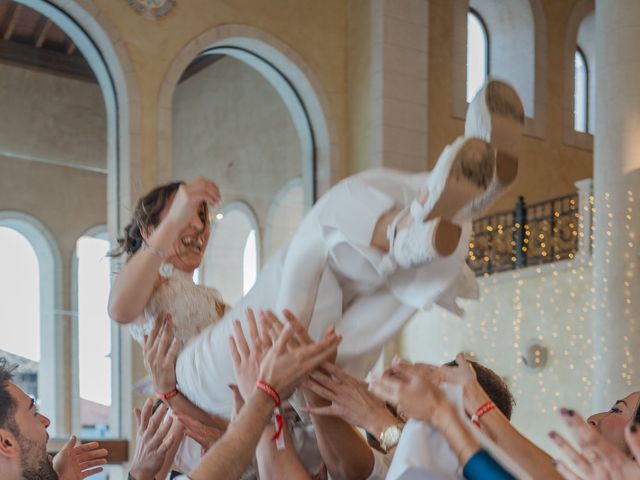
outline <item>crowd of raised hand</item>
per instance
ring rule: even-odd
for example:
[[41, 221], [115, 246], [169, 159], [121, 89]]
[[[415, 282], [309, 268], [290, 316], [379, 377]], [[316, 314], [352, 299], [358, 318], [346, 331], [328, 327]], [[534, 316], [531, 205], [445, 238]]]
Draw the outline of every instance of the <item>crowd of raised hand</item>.
[[[618, 401], [611, 411], [591, 416], [587, 422], [573, 410], [562, 409], [560, 416], [574, 437], [571, 442], [553, 430], [549, 435], [565, 454], [564, 461], [556, 460], [517, 431], [509, 421], [514, 402], [503, 380], [490, 370], [459, 355], [455, 361], [443, 366], [407, 363], [398, 359], [383, 373], [367, 382], [354, 378], [334, 363], [341, 339], [332, 328], [316, 343], [294, 316], [285, 310], [282, 321], [270, 312], [260, 312], [258, 321], [249, 309], [246, 332], [237, 321], [230, 342], [237, 384], [219, 386], [233, 391], [234, 410], [229, 421], [207, 414], [179, 396], [174, 374], [179, 345], [174, 339], [171, 318], [165, 315], [145, 340], [144, 355], [156, 389], [162, 392], [178, 392], [161, 401], [148, 399], [142, 409], [135, 411], [138, 429], [129, 477], [138, 480], [165, 479], [175, 475], [174, 457], [185, 436], [200, 444], [203, 456], [194, 471], [180, 473], [193, 480], [246, 478], [287, 479], [330, 478], [334, 479], [399, 478], [409, 469], [428, 478], [506, 479], [511, 478], [621, 479], [640, 478], [640, 433], [637, 426], [640, 391]], [[39, 413], [33, 400], [12, 383], [11, 367], [2, 359], [0, 373], [0, 479], [82, 479], [101, 471], [109, 453], [95, 442], [79, 444], [74, 436], [59, 453], [52, 457], [46, 451], [48, 419]], [[294, 397], [297, 411], [313, 425], [321, 466], [312, 471], [305, 465], [289, 427], [300, 419], [287, 400]], [[434, 438], [441, 440], [451, 454], [451, 462], [429, 450], [439, 448]]]

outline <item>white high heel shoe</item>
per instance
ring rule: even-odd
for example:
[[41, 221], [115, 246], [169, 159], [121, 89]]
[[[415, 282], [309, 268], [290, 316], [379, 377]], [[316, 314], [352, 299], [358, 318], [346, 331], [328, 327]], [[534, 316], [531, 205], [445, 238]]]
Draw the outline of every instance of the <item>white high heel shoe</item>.
[[461, 234], [461, 227], [445, 219], [438, 218], [427, 221], [416, 221], [414, 216], [414, 222], [408, 227], [400, 230], [396, 229], [398, 221], [406, 216], [407, 210], [405, 209], [397, 215], [395, 220], [390, 225], [387, 232], [389, 243], [389, 254], [395, 261], [398, 266], [406, 269], [415, 267], [432, 261], [438, 258], [451, 255], [457, 248]]
[[496, 80], [489, 80], [479, 91], [469, 105], [465, 125], [465, 136], [480, 138], [490, 143], [496, 153], [495, 172], [490, 184], [484, 193], [472, 201], [464, 211], [462, 215], [472, 217], [477, 216], [483, 211], [516, 180], [518, 169], [518, 162], [517, 149], [524, 125], [524, 109], [521, 101], [517, 93], [509, 84]]
[[495, 156], [493, 150], [487, 142], [478, 138], [472, 138], [458, 137], [452, 144], [444, 149], [434, 169], [430, 171], [423, 188], [429, 195], [422, 206], [416, 198], [411, 205], [411, 212], [417, 222], [439, 217], [451, 220], [457, 215], [459, 211], [485, 192], [494, 176], [495, 162]]

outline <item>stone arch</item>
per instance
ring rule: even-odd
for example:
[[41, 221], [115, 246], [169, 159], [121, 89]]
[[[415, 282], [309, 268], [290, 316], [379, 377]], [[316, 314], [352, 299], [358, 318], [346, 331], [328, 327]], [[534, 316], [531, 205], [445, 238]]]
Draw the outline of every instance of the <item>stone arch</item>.
[[314, 74], [299, 54], [275, 37], [252, 26], [240, 25], [226, 25], [216, 27], [198, 36], [183, 48], [169, 68], [160, 91], [159, 108], [158, 183], [168, 181], [171, 177], [171, 135], [172, 101], [177, 84], [184, 70], [198, 55], [208, 52], [221, 53], [233, 56], [247, 63], [261, 73], [279, 93], [291, 113], [304, 149], [308, 149], [311, 161], [302, 166], [305, 184], [310, 186], [307, 195], [311, 203], [340, 178], [339, 157], [335, 128], [331, 121], [328, 104], [324, 91]]
[[[16, 0], [52, 20], [72, 39], [93, 70], [101, 88], [104, 99], [107, 118], [107, 213], [109, 236], [114, 239], [129, 215], [131, 203], [136, 200], [134, 186], [141, 184], [141, 105], [136, 76], [124, 43], [116, 27], [99, 8], [91, 3], [78, 0]], [[132, 385], [131, 367], [131, 340], [127, 334], [122, 334], [118, 329], [118, 334], [114, 339], [113, 350], [114, 366], [120, 373], [119, 381], [114, 383], [114, 397], [119, 399], [118, 422], [115, 435], [127, 436], [132, 431], [132, 396], [122, 393], [122, 385]], [[61, 411], [60, 416], [65, 418], [64, 433], [69, 433], [71, 426], [68, 404], [66, 413]], [[62, 395], [68, 389], [66, 385], [59, 389]]]
[[15, 0], [37, 11], [57, 24], [74, 42], [89, 64], [96, 76], [104, 97], [107, 117], [107, 158], [108, 180], [108, 221], [110, 233], [113, 239], [121, 225], [122, 219], [126, 219], [132, 197], [131, 185], [138, 183], [140, 175], [140, 100], [136, 77], [130, 59], [120, 35], [109, 19], [90, 3], [73, 0]]
[[259, 269], [261, 254], [261, 237], [259, 225], [256, 214], [246, 202], [234, 201], [224, 206], [216, 215], [216, 220], [212, 227], [212, 231], [202, 264], [200, 274], [206, 284], [219, 290], [227, 303], [234, 303], [242, 297], [243, 272], [244, 266], [243, 253], [248, 235], [251, 231], [255, 231], [256, 251], [256, 273]]
[[59, 384], [58, 379], [64, 366], [64, 331], [62, 319], [65, 315], [63, 297], [63, 265], [61, 252], [53, 236], [41, 221], [30, 215], [17, 211], [0, 211], [0, 226], [9, 228], [24, 236], [34, 249], [39, 264], [40, 320], [40, 330], [41, 358], [51, 360], [39, 363], [38, 386], [39, 394], [50, 408], [53, 435], [65, 431], [65, 393], [63, 389], [57, 388]]

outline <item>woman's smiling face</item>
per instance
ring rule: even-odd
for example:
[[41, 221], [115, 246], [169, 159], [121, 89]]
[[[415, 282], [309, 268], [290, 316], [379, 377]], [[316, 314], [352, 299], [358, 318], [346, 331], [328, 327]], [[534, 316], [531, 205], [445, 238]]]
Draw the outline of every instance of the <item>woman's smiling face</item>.
[[622, 399], [617, 400], [613, 406], [609, 411], [595, 414], [588, 418], [588, 423], [594, 427], [601, 435], [625, 452], [629, 452], [624, 436], [624, 432], [627, 425], [634, 420], [640, 401], [640, 392], [635, 392]]

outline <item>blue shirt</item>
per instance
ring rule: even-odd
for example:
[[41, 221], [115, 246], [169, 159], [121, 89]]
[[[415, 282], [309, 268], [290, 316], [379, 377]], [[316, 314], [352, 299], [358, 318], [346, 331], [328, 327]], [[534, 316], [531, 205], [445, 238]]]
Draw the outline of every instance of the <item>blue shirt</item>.
[[484, 450], [481, 449], [472, 456], [465, 465], [463, 469], [463, 475], [465, 479], [472, 480], [515, 480], [515, 478], [509, 473]]

